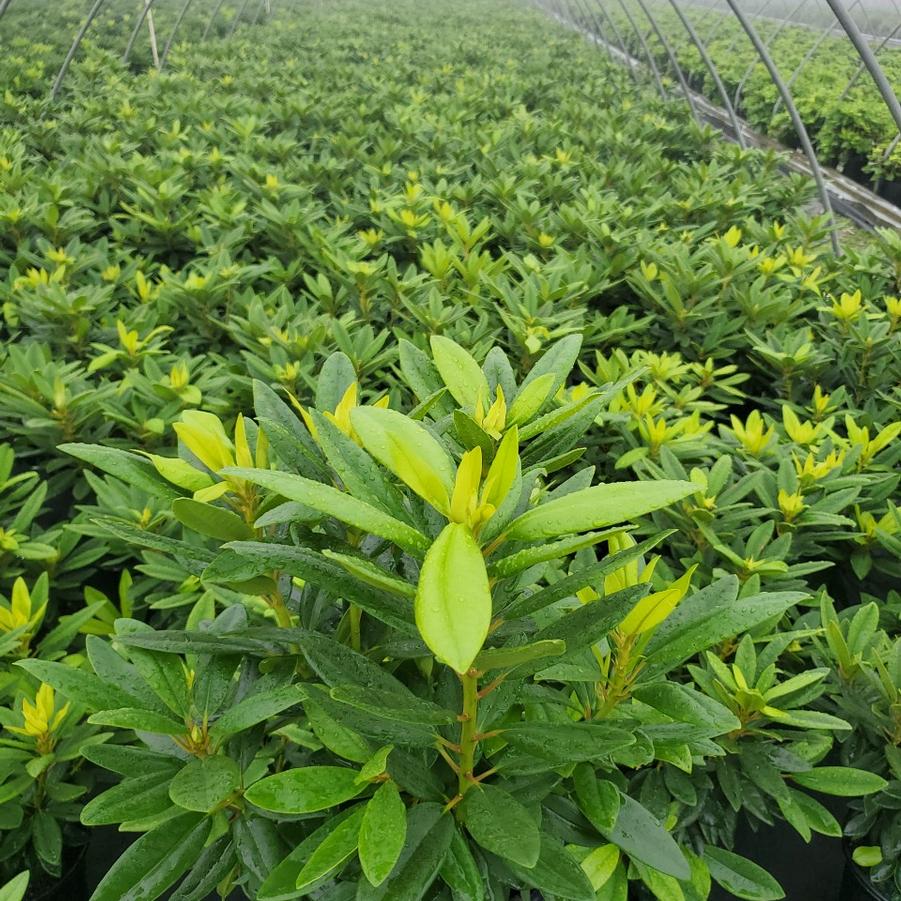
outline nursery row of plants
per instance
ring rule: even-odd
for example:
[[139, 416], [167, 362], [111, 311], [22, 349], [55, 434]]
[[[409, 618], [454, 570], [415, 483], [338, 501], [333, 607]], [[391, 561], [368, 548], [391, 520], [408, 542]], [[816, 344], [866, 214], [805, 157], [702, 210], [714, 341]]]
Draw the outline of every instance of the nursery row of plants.
[[[899, 131], [886, 104], [850, 42], [837, 24], [827, 37], [824, 31], [778, 20], [751, 19], [784, 79], [790, 86], [793, 98], [821, 162], [840, 168], [853, 178], [877, 186], [881, 194], [899, 201], [898, 179], [901, 174], [901, 144], [892, 145]], [[800, 144], [775, 84], [758, 58], [740, 23], [731, 12], [688, 6], [684, 10], [703, 40], [736, 111], [758, 130], [793, 148]], [[723, 105], [716, 85], [693, 41], [669, 3], [655, 2], [649, 8], [692, 87], [719, 105]], [[676, 95], [679, 87], [667, 52], [638, 3], [629, 0], [625, 13], [621, 4], [605, 4], [606, 15], [613, 19], [622, 42], [637, 59], [644, 61], [647, 47]], [[897, 94], [901, 94], [901, 48], [877, 38], [871, 42], [883, 71]]]
[[[734, 843], [741, 824], [829, 836], [886, 898], [901, 899], [901, 520], [898, 492], [901, 424], [901, 237], [851, 232], [843, 258], [830, 254], [824, 217], [808, 216], [811, 184], [780, 173], [778, 156], [728, 144], [540, 12], [512, 2], [340, 3], [275, 8], [274, 16], [231, 36], [176, 46], [166, 72], [121, 63], [121, 45], [87, 38], [56, 105], [42, 91], [53, 49], [21, 29], [0, 61], [5, 92], [0, 133], [0, 882], [2, 899], [36, 898], [69, 873], [85, 843], [112, 826], [134, 839], [93, 890], [93, 901], [242, 895], [252, 899], [516, 899], [701, 901], [715, 889], [757, 901], [784, 897], [777, 880]], [[18, 12], [37, 36], [48, 26], [39, 4]]]

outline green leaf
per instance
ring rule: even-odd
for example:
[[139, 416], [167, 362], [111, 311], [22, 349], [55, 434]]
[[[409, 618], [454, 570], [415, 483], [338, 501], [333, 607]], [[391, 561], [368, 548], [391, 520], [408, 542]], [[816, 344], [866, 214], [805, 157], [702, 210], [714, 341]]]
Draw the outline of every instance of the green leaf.
[[279, 570], [300, 578], [354, 603], [368, 613], [390, 626], [406, 634], [415, 635], [412, 607], [406, 597], [376, 589], [367, 584], [348, 578], [346, 569], [319, 553], [303, 547], [257, 542], [235, 542], [227, 546], [242, 556], [256, 561], [268, 570]]
[[92, 895], [90, 901], [143, 901], [158, 897], [190, 867], [201, 853], [210, 830], [210, 820], [198, 814], [187, 813], [169, 820], [137, 839], [114, 863]]
[[492, 609], [491, 595], [483, 556], [468, 527], [457, 523], [449, 523], [431, 546], [423, 562], [415, 603], [416, 624], [426, 644], [438, 660], [447, 664], [459, 673], [465, 673], [476, 658], [488, 633]]
[[480, 398], [484, 409], [490, 406], [489, 389], [487, 380], [481, 368], [474, 358], [463, 348], [451, 339], [442, 336], [434, 335], [429, 339], [435, 366], [453, 398], [463, 407], [470, 411], [475, 409], [477, 402]]
[[554, 373], [549, 372], [534, 379], [520, 390], [508, 410], [507, 425], [520, 425], [529, 421], [543, 406], [556, 382], [557, 378]]
[[580, 589], [586, 586], [601, 585], [604, 576], [623, 567], [632, 560], [644, 555], [673, 532], [665, 531], [639, 543], [635, 546], [606, 557], [600, 561], [581, 568], [548, 586], [530, 594], [519, 597], [503, 611], [505, 619], [511, 620], [533, 614], [558, 601], [573, 595]]
[[313, 766], [292, 769], [267, 777], [250, 786], [245, 793], [245, 798], [256, 806], [276, 813], [293, 814], [309, 813], [330, 808], [351, 799], [364, 790], [365, 786], [356, 781], [357, 771], [346, 767], [328, 766]]
[[621, 805], [615, 826], [609, 830], [601, 830], [606, 839], [616, 845], [628, 855], [661, 872], [680, 880], [689, 879], [691, 874], [689, 865], [678, 845], [668, 831], [662, 827], [655, 817], [639, 803], [624, 793], [620, 798]]
[[789, 789], [790, 798], [794, 804], [803, 814], [807, 824], [810, 829], [824, 835], [835, 838], [842, 838], [842, 827], [829, 810], [805, 792]]
[[254, 529], [236, 514], [223, 508], [188, 498], [178, 498], [172, 504], [172, 511], [178, 521], [188, 528], [200, 534], [223, 542], [236, 540], [253, 539], [255, 535]]
[[325, 684], [333, 687], [348, 684], [379, 689], [386, 692], [413, 695], [403, 683], [385, 669], [361, 654], [327, 636], [317, 632], [307, 632], [299, 637], [298, 642], [309, 666]]
[[520, 386], [519, 390], [520, 394], [546, 373], [553, 373], [556, 379], [547, 394], [552, 395], [564, 384], [576, 361], [582, 344], [582, 334], [572, 334], [562, 338], [551, 345], [532, 367]]
[[322, 551], [324, 557], [335, 562], [351, 575], [368, 585], [379, 590], [390, 592], [410, 600], [415, 598], [416, 590], [415, 586], [381, 568], [369, 560], [358, 557], [327, 550]]
[[786, 896], [781, 887], [772, 876], [759, 866], [746, 858], [723, 849], [707, 846], [702, 857], [707, 864], [712, 878], [725, 889], [737, 897], [751, 901], [776, 901]]
[[366, 877], [373, 886], [379, 886], [386, 879], [397, 862], [403, 848], [406, 836], [406, 809], [394, 782], [388, 780], [379, 787], [366, 806], [359, 833], [359, 855], [361, 866]]
[[432, 702], [419, 698], [408, 691], [403, 693], [387, 692], [372, 688], [354, 685], [342, 685], [331, 689], [330, 693], [332, 698], [382, 718], [415, 724], [432, 725], [447, 725], [456, 722], [456, 714], [445, 710]]
[[161, 476], [147, 459], [128, 451], [104, 446], [79, 443], [66, 443], [58, 446], [58, 450], [91, 464], [101, 470], [121, 480], [130, 486], [162, 500], [169, 501], [182, 497], [181, 493]]
[[141, 819], [161, 813], [171, 807], [171, 803], [168, 791], [169, 783], [176, 770], [175, 766], [126, 779], [91, 799], [81, 811], [81, 823], [87, 826], [97, 826], [123, 822], [128, 820]]
[[599, 891], [611, 878], [614, 874], [620, 861], [620, 851], [614, 844], [607, 844], [596, 847], [580, 862], [595, 891]]
[[193, 759], [173, 777], [169, 790], [169, 795], [173, 803], [187, 810], [210, 813], [240, 788], [241, 780], [241, 773], [237, 764], [229, 757], [222, 755]]
[[210, 737], [216, 741], [220, 741], [229, 736], [245, 730], [276, 715], [301, 702], [302, 694], [298, 686], [290, 685], [274, 689], [255, 693], [227, 709], [223, 715], [213, 723], [209, 731]]
[[713, 646], [742, 632], [748, 631], [772, 618], [778, 618], [791, 606], [806, 598], [806, 594], [799, 592], [772, 592], [736, 599], [737, 579], [725, 578], [686, 598], [658, 628], [648, 645], [646, 671], [648, 678], [664, 674], [700, 651]]
[[493, 648], [482, 650], [477, 657], [474, 663], [475, 668], [483, 672], [499, 669], [509, 669], [536, 660], [562, 655], [566, 650], [566, 643], [559, 639], [552, 639], [511, 647]]
[[23, 901], [29, 884], [30, 874], [27, 870], [18, 874], [0, 888], [0, 901]]
[[537, 820], [521, 803], [505, 791], [491, 784], [482, 784], [473, 787], [465, 794], [459, 808], [461, 818], [471, 836], [486, 850], [526, 867], [533, 867], [538, 859], [541, 846], [541, 837]]
[[356, 380], [356, 372], [352, 362], [346, 354], [340, 351], [335, 351], [330, 354], [322, 364], [317, 382], [315, 398], [315, 404], [318, 410], [334, 411], [344, 396], [345, 392]]
[[454, 483], [456, 469], [449, 454], [424, 426], [398, 412], [372, 407], [357, 407], [351, 413], [351, 421], [365, 448], [371, 455], [406, 484], [417, 494], [441, 512], [447, 512]]
[[93, 711], [115, 707], [126, 707], [135, 703], [135, 699], [115, 686], [107, 684], [91, 673], [60, 663], [33, 659], [17, 661], [15, 665], [19, 666], [35, 678], [50, 685], [71, 701]]
[[595, 901], [595, 892], [587, 876], [581, 867], [568, 852], [561, 842], [544, 832], [541, 836], [541, 846], [538, 860], [533, 867], [527, 868], [508, 860], [508, 866], [517, 878], [526, 885], [532, 886], [559, 899], [570, 901]]
[[295, 501], [364, 531], [392, 541], [402, 548], [418, 555], [428, 548], [428, 539], [417, 530], [373, 506], [331, 486], [296, 475], [259, 469], [229, 468], [222, 469], [223, 474], [236, 476], [275, 492], [289, 500]]
[[713, 699], [685, 685], [665, 681], [636, 686], [632, 693], [633, 697], [664, 714], [677, 722], [685, 722], [710, 729], [711, 736], [724, 734], [740, 728], [741, 724], [737, 717], [726, 707]]
[[329, 420], [315, 411], [310, 411], [318, 436], [318, 442], [329, 464], [339, 475], [347, 491], [359, 499], [384, 510], [402, 521], [407, 521], [408, 514], [405, 509], [403, 493], [369, 454]]
[[366, 805], [357, 805], [350, 816], [335, 825], [311, 854], [298, 875], [296, 885], [297, 889], [303, 889], [336, 870], [357, 850], [361, 825], [366, 809]]
[[[854, 863], [861, 867], [867, 868], [877, 866], [883, 862], [883, 855], [880, 846], [859, 846], [854, 849], [852, 856]], [[2, 895], [0, 895], [0, 901], [2, 901]]]
[[453, 819], [449, 814], [443, 813], [441, 804], [419, 803], [408, 811], [406, 841], [397, 863], [385, 881], [376, 887], [360, 880], [355, 901], [421, 901], [437, 876], [449, 847], [455, 830]]
[[886, 780], [874, 773], [852, 767], [834, 766], [823, 766], [806, 771], [793, 773], [792, 778], [801, 785], [809, 789], [836, 796], [851, 797], [869, 795], [883, 790], [888, 784]]
[[88, 723], [117, 727], [158, 734], [177, 736], [184, 735], [186, 731], [185, 724], [176, 721], [154, 711], [135, 708], [119, 708], [119, 709], [99, 711], [88, 718]]
[[[151, 772], [166, 771], [173, 775], [182, 764], [182, 760], [178, 757], [153, 752], [140, 747], [105, 744], [88, 744], [82, 747], [82, 756], [99, 766], [119, 774], [128, 776], [135, 772], [140, 772], [147, 775]], [[173, 745], [173, 751], [179, 750]]]
[[384, 774], [387, 769], [387, 762], [390, 755], [394, 748], [392, 745], [385, 745], [377, 750], [375, 753], [367, 758], [356, 778], [357, 783], [363, 783], [371, 781]]
[[508, 538], [518, 540], [537, 540], [591, 530], [628, 521], [674, 503], [697, 491], [695, 483], [681, 481], [657, 480], [642, 482], [623, 482], [593, 486], [544, 503], [530, 510], [515, 520], [507, 530]]
[[455, 901], [486, 901], [486, 892], [482, 875], [470, 849], [468, 841], [456, 827], [449, 847], [440, 870], [441, 879], [453, 890]]
[[602, 835], [614, 829], [621, 806], [621, 795], [619, 790], [611, 781], [599, 779], [593, 767], [585, 762], [574, 768], [573, 779], [579, 809]]
[[312, 854], [334, 829], [351, 816], [357, 815], [358, 806], [329, 817], [325, 822], [303, 840], [292, 852], [273, 868], [258, 891], [257, 901], [289, 901], [300, 894], [296, 887], [299, 875]]
[[594, 545], [608, 538], [620, 529], [611, 529], [599, 532], [592, 532], [582, 535], [569, 536], [551, 543], [546, 542], [517, 551], [492, 561], [490, 569], [492, 576], [504, 578], [517, 574], [539, 563], [566, 558], [580, 550]]
[[630, 732], [601, 722], [556, 722], [552, 723], [524, 722], [505, 728], [502, 737], [511, 747], [540, 758], [563, 763], [594, 760], [608, 755], [634, 744], [635, 738]]

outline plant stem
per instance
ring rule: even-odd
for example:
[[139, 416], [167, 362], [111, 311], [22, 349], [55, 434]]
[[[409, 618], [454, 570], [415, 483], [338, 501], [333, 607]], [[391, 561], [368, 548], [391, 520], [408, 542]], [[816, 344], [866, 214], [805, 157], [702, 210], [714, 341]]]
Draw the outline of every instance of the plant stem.
[[362, 613], [361, 608], [354, 604], [350, 604], [348, 613], [351, 643], [352, 649], [358, 653], [361, 649], [361, 621]]
[[462, 797], [474, 783], [474, 776], [473, 772], [478, 741], [476, 737], [478, 706], [479, 697], [478, 692], [478, 672], [472, 668], [460, 676], [463, 690], [463, 701], [461, 718], [459, 773], [459, 793]]

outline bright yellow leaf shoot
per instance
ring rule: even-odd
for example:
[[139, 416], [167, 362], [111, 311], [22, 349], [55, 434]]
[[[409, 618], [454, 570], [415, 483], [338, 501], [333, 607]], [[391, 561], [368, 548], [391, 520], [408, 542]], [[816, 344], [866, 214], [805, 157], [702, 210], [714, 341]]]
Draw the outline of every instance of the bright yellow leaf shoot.
[[21, 629], [19, 651], [23, 655], [27, 654], [30, 643], [37, 631], [44, 617], [47, 605], [47, 600], [36, 607], [34, 603], [30, 592], [24, 580], [20, 576], [14, 582], [9, 603], [0, 602], [0, 632], [8, 633]]
[[56, 744], [57, 738], [56, 734], [68, 713], [71, 706], [68, 702], [57, 711], [54, 690], [49, 684], [42, 683], [37, 692], [33, 703], [26, 699], [22, 699], [22, 726], [5, 726], [9, 731], [35, 740], [36, 751], [42, 755], [51, 753]]

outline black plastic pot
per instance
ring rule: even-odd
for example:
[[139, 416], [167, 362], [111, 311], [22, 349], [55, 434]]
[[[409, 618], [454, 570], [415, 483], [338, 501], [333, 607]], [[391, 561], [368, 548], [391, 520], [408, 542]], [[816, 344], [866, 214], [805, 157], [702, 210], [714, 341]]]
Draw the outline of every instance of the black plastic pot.
[[889, 897], [885, 894], [870, 880], [866, 870], [854, 863], [852, 856], [853, 848], [847, 840], [844, 844], [846, 863], [839, 901], [889, 901]]

